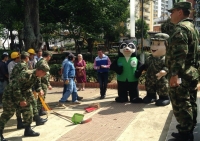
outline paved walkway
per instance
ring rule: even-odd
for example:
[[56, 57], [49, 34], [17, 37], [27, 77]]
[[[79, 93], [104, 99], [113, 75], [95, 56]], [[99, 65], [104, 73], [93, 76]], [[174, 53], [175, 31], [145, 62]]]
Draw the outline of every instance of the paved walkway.
[[[73, 105], [70, 103], [66, 103], [66, 108], [64, 109], [56, 107], [57, 102], [60, 98], [62, 94], [62, 88], [54, 88], [53, 90], [49, 91], [46, 100], [50, 107], [55, 111], [66, 116], [71, 116], [75, 113], [85, 114], [84, 119], [92, 118], [91, 122], [84, 124], [73, 125], [69, 119], [53, 114], [53, 112], [49, 112], [48, 117], [48, 121], [45, 125], [39, 126], [35, 126], [35, 123], [32, 123], [32, 127], [35, 131], [40, 132], [40, 137], [23, 137], [24, 130], [16, 130], [16, 118], [14, 115], [12, 118], [7, 124], [5, 128], [4, 134], [5, 138], [11, 141], [65, 141], [69, 140], [74, 141], [100, 141], [104, 140], [111, 141], [165, 141], [167, 136], [172, 117], [172, 110], [170, 105], [163, 107], [158, 107], [153, 104], [145, 105], [146, 104], [117, 103], [113, 102], [115, 97], [117, 96], [117, 91], [114, 89], [108, 89], [106, 98], [102, 100], [99, 99], [99, 89], [89, 89], [89, 88], [84, 91], [80, 91], [79, 95], [85, 97], [80, 105]], [[101, 108], [97, 110], [90, 113], [85, 113], [84, 108], [93, 103], [100, 103]], [[144, 91], [140, 91], [141, 98], [147, 93]]]

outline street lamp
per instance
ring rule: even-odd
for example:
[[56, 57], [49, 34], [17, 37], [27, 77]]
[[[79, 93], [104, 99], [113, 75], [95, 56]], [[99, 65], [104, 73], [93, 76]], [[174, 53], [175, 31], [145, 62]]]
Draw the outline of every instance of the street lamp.
[[144, 2], [145, 1], [141, 0], [141, 5], [142, 3], [141, 10], [141, 19], [142, 23], [141, 30], [142, 31], [141, 36], [141, 50], [140, 59], [141, 63], [144, 63], [145, 61], [145, 56], [143, 48], [143, 30], [144, 26], [143, 17], [143, 6]]

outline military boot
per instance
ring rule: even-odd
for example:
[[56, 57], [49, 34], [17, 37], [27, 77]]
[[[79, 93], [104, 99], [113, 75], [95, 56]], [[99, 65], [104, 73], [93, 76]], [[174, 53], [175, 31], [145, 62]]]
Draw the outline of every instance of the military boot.
[[193, 141], [194, 139], [193, 133], [190, 132], [186, 133], [188, 132], [184, 133], [174, 133], [174, 132], [170, 135], [172, 136], [178, 141]]
[[36, 123], [36, 126], [43, 125], [47, 120], [46, 119], [42, 119], [39, 115], [35, 115], [33, 118], [33, 119]]
[[156, 102], [157, 98], [157, 97], [156, 93], [153, 93], [147, 92], [147, 95], [143, 98], [143, 102], [147, 104], [150, 103]]
[[39, 112], [39, 116], [42, 116], [48, 114], [44, 111], [43, 110], [42, 108], [38, 110]]
[[25, 127], [24, 136], [32, 137], [37, 136], [41, 135], [40, 134], [40, 133], [35, 132], [31, 129], [30, 125], [29, 125]]
[[3, 135], [3, 131], [1, 129], [0, 131], [0, 141], [6, 141], [8, 140], [4, 139]]
[[23, 124], [22, 119], [21, 117], [17, 117], [17, 129], [21, 129], [25, 128]]

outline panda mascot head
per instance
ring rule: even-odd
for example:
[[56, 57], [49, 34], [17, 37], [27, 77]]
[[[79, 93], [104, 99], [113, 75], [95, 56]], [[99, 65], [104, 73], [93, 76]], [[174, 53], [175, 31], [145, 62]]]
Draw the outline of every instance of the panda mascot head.
[[137, 49], [134, 43], [129, 40], [126, 40], [122, 42], [119, 46], [119, 57], [126, 57], [127, 58], [132, 57], [136, 57], [137, 53]]

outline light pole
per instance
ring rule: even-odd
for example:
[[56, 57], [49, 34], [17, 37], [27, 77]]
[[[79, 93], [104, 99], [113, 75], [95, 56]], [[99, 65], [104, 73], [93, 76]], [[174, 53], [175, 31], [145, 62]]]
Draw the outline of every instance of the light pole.
[[130, 26], [131, 38], [135, 37], [135, 0], [130, 0]]
[[144, 2], [145, 1], [141, 0], [141, 5], [142, 3], [141, 8], [141, 19], [142, 23], [141, 30], [142, 34], [141, 32], [141, 48], [140, 61], [143, 65], [145, 61], [145, 56], [143, 48], [143, 30], [144, 26], [143, 17], [143, 6]]

